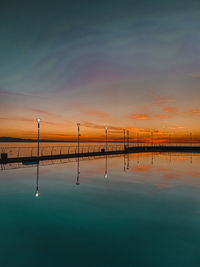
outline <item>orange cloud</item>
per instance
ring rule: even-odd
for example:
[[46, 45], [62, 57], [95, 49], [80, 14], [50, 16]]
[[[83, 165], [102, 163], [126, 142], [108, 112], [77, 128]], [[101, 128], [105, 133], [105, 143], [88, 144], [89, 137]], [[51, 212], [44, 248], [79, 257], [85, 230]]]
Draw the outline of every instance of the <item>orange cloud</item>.
[[137, 114], [132, 114], [131, 117], [136, 120], [150, 120], [151, 118], [149, 114], [141, 114], [135, 113]]
[[153, 104], [158, 105], [162, 105], [167, 103], [173, 100], [171, 99], [173, 98], [167, 97], [157, 97], [159, 96], [155, 97], [155, 99], [153, 103]]
[[171, 107], [165, 107], [164, 106], [163, 111], [167, 113], [172, 113], [177, 111], [177, 108]]
[[82, 109], [83, 110], [81, 111], [87, 115], [95, 117], [98, 117], [104, 119], [109, 119], [110, 117], [108, 113], [106, 112], [97, 111], [97, 110], [84, 107], [86, 108]]
[[189, 112], [190, 115], [200, 115], [200, 109], [196, 108], [197, 109], [191, 109]]
[[155, 115], [155, 118], [161, 119], [164, 118], [169, 118], [171, 116], [167, 115]]
[[95, 117], [93, 118], [104, 120], [102, 121], [109, 120], [116, 121], [116, 119], [111, 117], [108, 112], [101, 111], [96, 109], [92, 107], [90, 107], [86, 104], [80, 103], [74, 103], [74, 104], [77, 108], [78, 109], [79, 109], [82, 114], [92, 117]]
[[189, 77], [190, 76], [194, 78], [200, 78], [200, 73], [196, 72], [197, 73], [189, 73]]

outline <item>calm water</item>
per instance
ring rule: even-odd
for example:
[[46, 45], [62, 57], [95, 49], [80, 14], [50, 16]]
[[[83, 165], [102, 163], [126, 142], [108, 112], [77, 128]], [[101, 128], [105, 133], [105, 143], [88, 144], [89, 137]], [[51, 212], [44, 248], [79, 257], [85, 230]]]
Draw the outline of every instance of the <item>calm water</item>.
[[[38, 183], [40, 196], [36, 199], [35, 195], [37, 180], [37, 166], [8, 165], [5, 170], [0, 171], [0, 208], [1, 212], [0, 227], [0, 238], [1, 242], [0, 257], [2, 266], [81, 266], [90, 267], [100, 266], [117, 267], [141, 266], [180, 267], [200, 267], [200, 155], [174, 154], [141, 154], [122, 157], [112, 157], [80, 161], [78, 170], [78, 162], [48, 162], [49, 165], [40, 165], [38, 169], [39, 178]], [[21, 167], [16, 169], [11, 167]]]

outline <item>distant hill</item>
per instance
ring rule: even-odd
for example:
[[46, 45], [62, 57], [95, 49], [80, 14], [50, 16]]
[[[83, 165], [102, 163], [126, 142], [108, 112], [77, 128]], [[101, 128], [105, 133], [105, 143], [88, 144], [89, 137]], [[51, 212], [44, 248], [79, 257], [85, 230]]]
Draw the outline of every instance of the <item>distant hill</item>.
[[[0, 142], [37, 142], [37, 140], [33, 139], [26, 139], [11, 137], [0, 137]], [[44, 140], [40, 139], [40, 142], [68, 142], [66, 141], [50, 140]]]

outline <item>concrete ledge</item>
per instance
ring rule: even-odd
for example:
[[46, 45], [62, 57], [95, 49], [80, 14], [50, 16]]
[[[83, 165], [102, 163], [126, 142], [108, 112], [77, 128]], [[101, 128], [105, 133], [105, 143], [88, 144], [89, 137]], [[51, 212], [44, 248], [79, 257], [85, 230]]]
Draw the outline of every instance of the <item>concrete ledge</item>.
[[120, 154], [135, 153], [139, 153], [160, 152], [173, 152], [194, 153], [199, 153], [200, 151], [200, 147], [182, 146], [150, 146], [152, 147], [146, 146], [148, 147], [135, 147], [124, 150], [112, 151], [107, 152], [103, 151], [97, 152], [82, 153], [76, 154], [78, 153], [70, 154], [63, 154], [51, 155], [36, 157], [20, 157], [14, 158], [0, 159], [0, 163], [3, 164], [9, 163], [28, 162], [34, 162], [46, 160], [52, 160], [69, 158], [88, 157], [100, 156], [111, 155]]

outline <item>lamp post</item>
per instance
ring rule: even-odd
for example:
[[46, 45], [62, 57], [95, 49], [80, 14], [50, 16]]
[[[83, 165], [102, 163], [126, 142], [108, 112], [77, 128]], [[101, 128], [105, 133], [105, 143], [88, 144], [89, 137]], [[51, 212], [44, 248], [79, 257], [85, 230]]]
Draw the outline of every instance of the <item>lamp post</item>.
[[106, 154], [107, 152], [107, 134], [108, 130], [106, 126], [105, 128], [106, 140]]
[[127, 147], [129, 150], [129, 130], [127, 130]]
[[151, 133], [151, 138], [152, 148], [153, 146], [153, 130]]
[[169, 134], [169, 144], [171, 147], [171, 134]]
[[192, 145], [192, 132], [190, 132], [190, 137], [191, 147]]
[[125, 139], [126, 131], [127, 130], [123, 129], [123, 133], [124, 141], [124, 152], [125, 150]]
[[78, 143], [78, 155], [79, 153], [79, 144], [80, 130], [80, 123], [77, 123], [78, 133], [78, 141], [77, 139]]
[[40, 136], [39, 136], [40, 122], [40, 118], [35, 119], [37, 120], [38, 126], [38, 134], [37, 147], [37, 155], [39, 161], [39, 140]]
[[138, 145], [139, 142], [139, 129], [137, 129], [137, 147], [139, 144]]

